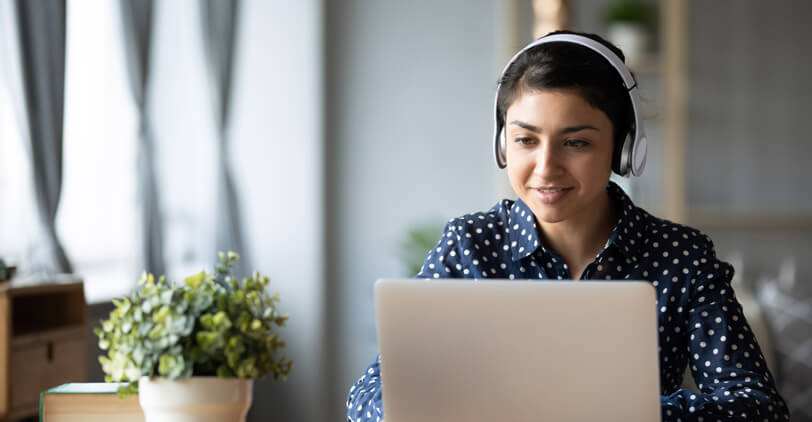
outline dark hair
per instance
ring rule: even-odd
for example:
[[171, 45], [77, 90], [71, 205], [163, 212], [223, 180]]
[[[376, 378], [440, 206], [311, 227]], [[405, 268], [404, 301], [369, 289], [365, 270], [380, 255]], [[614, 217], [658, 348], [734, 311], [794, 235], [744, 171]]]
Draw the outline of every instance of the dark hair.
[[[497, 115], [503, 127], [507, 109], [519, 96], [527, 92], [554, 89], [574, 90], [578, 94], [590, 105], [604, 112], [612, 123], [615, 155], [619, 154], [623, 139], [631, 129], [633, 116], [630, 98], [617, 71], [603, 56], [587, 47], [567, 42], [551, 42], [534, 47], [521, 54], [502, 75], [497, 100]], [[573, 34], [585, 36], [606, 46], [621, 59], [625, 61], [625, 57], [620, 49], [597, 35], [567, 31], [556, 31], [549, 34]]]

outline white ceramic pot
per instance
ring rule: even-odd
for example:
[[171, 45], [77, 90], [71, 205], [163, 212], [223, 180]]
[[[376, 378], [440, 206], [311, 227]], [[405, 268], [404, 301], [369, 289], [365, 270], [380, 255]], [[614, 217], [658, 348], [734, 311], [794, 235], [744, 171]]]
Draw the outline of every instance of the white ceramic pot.
[[644, 26], [638, 24], [624, 23], [613, 23], [608, 27], [607, 34], [608, 40], [622, 50], [626, 58], [627, 65], [634, 66], [642, 63], [644, 57], [648, 46], [648, 34]]
[[146, 422], [244, 422], [252, 400], [253, 379], [207, 377], [194, 377], [173, 381], [161, 378], [150, 378], [144, 377], [139, 380], [139, 400]]

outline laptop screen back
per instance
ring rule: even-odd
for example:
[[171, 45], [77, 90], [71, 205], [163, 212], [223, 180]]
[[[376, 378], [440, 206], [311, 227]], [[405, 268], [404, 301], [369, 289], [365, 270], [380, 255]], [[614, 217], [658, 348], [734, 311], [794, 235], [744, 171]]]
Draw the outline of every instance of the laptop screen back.
[[381, 371], [385, 421], [390, 422], [421, 421], [528, 421], [553, 420], [658, 421], [660, 414], [655, 290], [648, 282], [604, 281], [590, 282], [486, 281], [390, 279], [378, 281], [374, 287], [378, 336], [381, 352]]

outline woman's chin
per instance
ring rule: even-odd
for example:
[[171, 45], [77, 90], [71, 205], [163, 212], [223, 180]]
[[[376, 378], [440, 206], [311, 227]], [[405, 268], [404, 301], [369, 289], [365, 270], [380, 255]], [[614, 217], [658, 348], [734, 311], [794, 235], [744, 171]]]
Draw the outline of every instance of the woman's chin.
[[[532, 210], [538, 222], [544, 224], [552, 224], [564, 221], [571, 217], [573, 213], [570, 204], [569, 198], [561, 198], [553, 203], [550, 203], [539, 197], [534, 192], [530, 192], [526, 201]], [[574, 192], [569, 192], [567, 196], [571, 196]]]
[[560, 207], [553, 207], [543, 204], [533, 204], [536, 205], [532, 207], [537, 221], [542, 224], [553, 224], [562, 222], [567, 220], [569, 216], [569, 213], [562, 209], [557, 209]]

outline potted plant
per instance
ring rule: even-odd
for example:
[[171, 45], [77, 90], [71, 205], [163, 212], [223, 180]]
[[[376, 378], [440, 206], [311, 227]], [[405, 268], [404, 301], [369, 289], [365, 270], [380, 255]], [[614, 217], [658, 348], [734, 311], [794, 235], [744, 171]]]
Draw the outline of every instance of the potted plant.
[[443, 228], [442, 222], [428, 221], [410, 226], [400, 242], [399, 257], [409, 276], [414, 276], [419, 273], [427, 254], [434, 246]]
[[145, 273], [138, 283], [140, 287], [129, 296], [113, 301], [115, 308], [94, 332], [98, 335], [100, 348], [107, 353], [99, 357], [107, 382], [127, 383], [118, 390], [122, 396], [137, 392], [147, 422], [172, 421], [244, 421], [251, 402], [253, 380], [267, 376], [286, 379], [293, 363], [278, 354], [287, 346], [274, 331], [274, 326], [282, 327], [289, 317], [277, 312], [278, 293], [271, 296], [265, 291], [270, 279], [256, 272], [250, 277], [240, 280], [231, 276], [230, 271], [239, 256], [234, 252], [221, 253], [213, 274], [202, 271], [186, 278], [182, 284], [173, 284]]
[[639, 65], [645, 58], [651, 31], [654, 24], [654, 14], [652, 8], [648, 3], [638, 0], [617, 0], [610, 4], [604, 11], [604, 22], [607, 28], [607, 39], [621, 49], [626, 57], [626, 63], [630, 66]]

